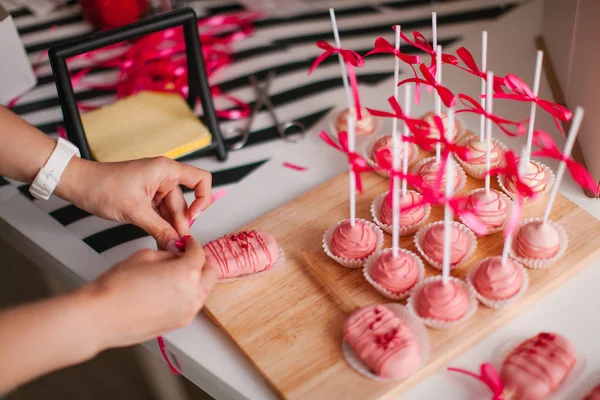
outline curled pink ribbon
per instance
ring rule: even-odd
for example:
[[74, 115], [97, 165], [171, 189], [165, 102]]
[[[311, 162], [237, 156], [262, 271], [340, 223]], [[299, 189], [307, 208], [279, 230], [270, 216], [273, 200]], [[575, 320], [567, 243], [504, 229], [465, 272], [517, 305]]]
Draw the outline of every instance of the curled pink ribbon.
[[324, 131], [320, 131], [319, 137], [327, 144], [337, 150], [347, 155], [350, 169], [354, 172], [355, 184], [358, 191], [362, 194], [362, 181], [359, 175], [364, 172], [373, 171], [373, 168], [369, 166], [365, 159], [358, 154], [349, 150], [348, 145], [348, 137], [347, 132], [343, 131], [338, 133], [338, 138], [339, 144], [333, 141], [329, 135]]
[[559, 121], [569, 121], [572, 117], [572, 113], [568, 108], [550, 101], [541, 99], [535, 96], [532, 90], [519, 78], [515, 75], [509, 73], [505, 78], [505, 85], [514, 93], [500, 93], [494, 94], [493, 98], [504, 99], [508, 99], [523, 102], [534, 102], [552, 116], [560, 132], [564, 134], [563, 129]]
[[[471, 74], [479, 77], [483, 79], [483, 80], [487, 80], [487, 72], [480, 69], [471, 53], [464, 47], [460, 47], [456, 52], [459, 58], [462, 60], [466, 67], [461, 66], [457, 64], [456, 66], [461, 69]], [[504, 93], [504, 90], [502, 88], [505, 84], [504, 78], [500, 76], [494, 76], [493, 84], [493, 88], [495, 93]]]
[[534, 132], [533, 137], [534, 144], [540, 149], [532, 153], [533, 156], [549, 158], [564, 162], [571, 176], [582, 188], [595, 192], [597, 188], [597, 185], [591, 175], [584, 166], [575, 161], [568, 155], [564, 154], [559, 150], [551, 136], [546, 132], [538, 130]]
[[488, 363], [483, 363], [480, 368], [480, 376], [474, 373], [467, 370], [449, 367], [448, 369], [449, 371], [461, 373], [476, 379], [485, 384], [492, 392], [492, 396], [491, 400], [505, 400], [504, 394], [505, 390], [504, 385], [498, 372], [492, 364]]
[[[398, 87], [410, 82], [422, 84], [434, 88], [440, 97], [442, 101], [446, 107], [453, 107], [456, 103], [456, 97], [449, 89], [437, 82], [435, 78], [425, 64], [420, 64], [419, 68], [424, 79], [416, 78], [409, 78], [402, 81], [398, 83]], [[418, 103], [417, 99], [414, 100]]]
[[[417, 31], [413, 31], [413, 40], [410, 40], [405, 34], [401, 32], [402, 39], [414, 47], [417, 48], [431, 56], [431, 62], [428, 68], [431, 74], [435, 77], [437, 69], [436, 65], [437, 57], [436, 51], [422, 34]], [[441, 58], [441, 62], [447, 64], [458, 65], [458, 60], [454, 55], [442, 53]]]
[[397, 50], [392, 44], [382, 37], [378, 37], [375, 41], [374, 45], [374, 49], [368, 52], [364, 57], [374, 54], [386, 53], [395, 55], [399, 59], [412, 67], [414, 64], [418, 64], [421, 61], [419, 56], [410, 55], [402, 53], [399, 49]]
[[409, 129], [414, 135], [425, 136], [429, 135], [430, 131], [430, 125], [425, 121], [421, 119], [414, 119], [407, 116], [402, 109], [397, 100], [393, 95], [388, 98], [388, 102], [393, 110], [393, 113], [368, 108], [367, 109], [371, 115], [389, 118], [394, 118], [398, 119], [402, 121], [407, 125]]
[[519, 195], [525, 197], [532, 199], [536, 196], [536, 193], [523, 181], [519, 172], [519, 161], [513, 150], [507, 150], [504, 154], [504, 165], [500, 167], [490, 169], [486, 174], [491, 176], [498, 175], [502, 175], [507, 181], [511, 181], [514, 183]]
[[[458, 95], [460, 101], [465, 107], [464, 109], [458, 110], [457, 109], [456, 114], [463, 113], [472, 113], [482, 115], [491, 120], [504, 132], [508, 135], [512, 137], [523, 135], [526, 130], [524, 124], [520, 122], [514, 122], [491, 113], [489, 113], [475, 100], [469, 96], [462, 93]], [[515, 131], [512, 131], [507, 127], [514, 126]]]
[[346, 64], [356, 111], [358, 120], [362, 119], [361, 107], [359, 95], [357, 78], [353, 67], [361, 67], [365, 64], [363, 58], [355, 51], [344, 49], [334, 47], [325, 41], [320, 40], [315, 44], [321, 49], [325, 51], [317, 57], [311, 66], [308, 73], [310, 75], [325, 59], [334, 54], [340, 54]]
[[160, 336], [156, 338], [162, 355], [169, 367], [172, 373], [176, 375], [179, 375], [180, 373], [170, 361], [170, 360], [166, 352], [164, 340], [162, 336]]

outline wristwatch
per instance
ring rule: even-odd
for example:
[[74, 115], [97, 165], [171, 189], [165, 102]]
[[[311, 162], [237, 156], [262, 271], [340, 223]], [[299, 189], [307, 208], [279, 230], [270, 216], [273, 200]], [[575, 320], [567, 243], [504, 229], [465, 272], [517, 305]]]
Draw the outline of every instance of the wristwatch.
[[70, 142], [64, 139], [59, 138], [55, 147], [50, 157], [44, 166], [39, 172], [30, 187], [29, 191], [33, 197], [44, 200], [48, 200], [56, 188], [65, 169], [73, 156], [80, 157], [80, 153], [78, 148]]

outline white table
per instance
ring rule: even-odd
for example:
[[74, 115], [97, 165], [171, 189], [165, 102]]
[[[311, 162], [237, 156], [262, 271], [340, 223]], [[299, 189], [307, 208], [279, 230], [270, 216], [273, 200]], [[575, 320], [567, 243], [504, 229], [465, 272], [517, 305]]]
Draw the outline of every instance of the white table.
[[[280, 155], [263, 166], [208, 210], [191, 231], [201, 242], [234, 230], [343, 171], [345, 167], [343, 158], [320, 143], [316, 136], [320, 128], [327, 129], [328, 121], [324, 121], [300, 144], [286, 144]], [[452, 362], [451, 365], [476, 370], [480, 363], [497, 359], [498, 350], [509, 341], [531, 335], [543, 330], [554, 330], [567, 336], [585, 358], [587, 366], [577, 381], [557, 398], [573, 399], [600, 380], [600, 349], [595, 332], [600, 329], [600, 318], [595, 317], [596, 283], [600, 283], [600, 261], [596, 261], [586, 270]], [[152, 241], [146, 238], [115, 247], [100, 256], [47, 214], [11, 187], [0, 189], [0, 235], [65, 285], [75, 287], [94, 279], [111, 265], [129, 255], [134, 249], [152, 245]], [[164, 335], [168, 349], [177, 359], [185, 376], [217, 399], [267, 399], [275, 397], [257, 371], [226, 336], [201, 315], [190, 326]], [[536, 0], [521, 7], [490, 27], [490, 66], [498, 73], [516, 73], [527, 81], [532, 80], [534, 60], [533, 36], [538, 32], [542, 1]], [[440, 370], [405, 394], [402, 399], [466, 399], [487, 398], [487, 389], [473, 380]], [[600, 219], [600, 203], [585, 197], [570, 179], [565, 179], [561, 187], [562, 193]], [[453, 90], [475, 92], [479, 89], [477, 82], [466, 79], [463, 73], [445, 68], [444, 80]], [[494, 112], [507, 117], [526, 117], [528, 107], [506, 106], [497, 102]], [[391, 91], [391, 84], [387, 82], [379, 88], [364, 90], [363, 96], [382, 99], [381, 108], [386, 107], [384, 94]], [[537, 128], [553, 131], [553, 121], [539, 111]], [[478, 59], [479, 35], [471, 35], [464, 43]], [[280, 166], [285, 161], [309, 167], [308, 171], [300, 173]], [[550, 98], [549, 88], [543, 79], [540, 96]], [[468, 126], [478, 127], [478, 118], [464, 118]], [[510, 147], [518, 147], [523, 140], [503, 140]], [[159, 356], [155, 341], [145, 345]], [[431, 105], [424, 99], [419, 111], [426, 111]]]

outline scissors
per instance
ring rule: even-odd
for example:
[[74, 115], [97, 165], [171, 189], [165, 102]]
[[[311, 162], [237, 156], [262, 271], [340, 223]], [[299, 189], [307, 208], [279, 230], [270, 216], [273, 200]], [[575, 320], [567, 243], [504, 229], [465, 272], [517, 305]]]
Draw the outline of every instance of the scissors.
[[[268, 90], [276, 73], [272, 70], [267, 73], [266, 81], [259, 83], [256, 76], [252, 75], [249, 79], [256, 95], [256, 101], [250, 116], [243, 129], [237, 128], [233, 128], [227, 132], [227, 137], [239, 137], [241, 138], [229, 146], [229, 150], [233, 151], [238, 150], [245, 146], [250, 136], [252, 124], [256, 115], [264, 106], [275, 126], [278, 136], [286, 141], [295, 142], [302, 138], [305, 132], [305, 128], [303, 124], [295, 121], [280, 123], [275, 113], [275, 109], [268, 95]], [[291, 138], [290, 136], [294, 131], [299, 132], [301, 137]]]

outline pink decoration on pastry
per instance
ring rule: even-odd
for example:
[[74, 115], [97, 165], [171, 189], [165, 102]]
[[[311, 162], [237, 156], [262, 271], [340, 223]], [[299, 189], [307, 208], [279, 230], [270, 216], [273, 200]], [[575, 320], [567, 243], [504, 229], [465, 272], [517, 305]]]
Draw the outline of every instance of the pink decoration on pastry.
[[[547, 176], [546, 172], [541, 165], [531, 162], [525, 167], [525, 171], [521, 177], [521, 181], [528, 187], [536, 194], [543, 192], [546, 188], [547, 180]], [[505, 183], [506, 189], [513, 193], [517, 193], [516, 180], [515, 178], [506, 181]]]
[[352, 227], [349, 220], [344, 221], [337, 226], [332, 235], [330, 247], [332, 253], [340, 258], [349, 259], [363, 259], [369, 256], [376, 249], [377, 243], [377, 235], [370, 225], [361, 220], [357, 219]]
[[[434, 121], [434, 112], [428, 112], [421, 117], [421, 119], [428, 123], [430, 127], [430, 129], [428, 137], [439, 139], [440, 137], [440, 133], [438, 128]], [[440, 118], [442, 121], [445, 132], [449, 131], [448, 130], [448, 123], [449, 123], [447, 115], [445, 113], [441, 113]], [[455, 123], [454, 133], [452, 136], [452, 141], [457, 142], [459, 137], [458, 124]], [[447, 137], [451, 137], [447, 132], [446, 135]]]
[[472, 282], [477, 292], [487, 299], [494, 300], [504, 300], [513, 296], [519, 292], [522, 284], [522, 275], [520, 270], [514, 261], [509, 258], [505, 265], [502, 265], [501, 256], [489, 258], [482, 262], [474, 275]]
[[371, 305], [359, 309], [350, 315], [344, 325], [344, 339], [368, 368], [376, 375], [385, 379], [403, 379], [411, 375], [420, 368], [421, 362], [418, 343], [416, 337], [408, 328], [406, 324], [389, 309], [382, 305]]
[[426, 319], [428, 318], [445, 321], [455, 321], [463, 317], [466, 313], [469, 307], [469, 298], [467, 293], [460, 283], [452, 280], [444, 284], [442, 280], [435, 280], [424, 285], [418, 294], [417, 293], [415, 308], [419, 316]]
[[[417, 172], [417, 174], [423, 178], [423, 184], [430, 188], [435, 189], [436, 180], [438, 176], [438, 172], [440, 167], [440, 163], [437, 163], [433, 157], [432, 159], [425, 163], [420, 166]], [[455, 193], [458, 189], [460, 184], [460, 175], [456, 172], [453, 177], [454, 181], [454, 189]], [[442, 183], [441, 188], [445, 187], [447, 176], [444, 174], [441, 181]]]
[[[373, 117], [366, 108], [361, 108], [361, 114], [362, 118], [356, 121], [355, 128], [355, 134], [359, 136], [372, 134], [375, 130], [375, 121]], [[336, 127], [339, 132], [343, 131], [347, 131], [347, 120], [349, 109], [345, 109], [338, 117], [336, 121]], [[350, 110], [352, 118], [353, 116], [356, 120], [356, 113], [354, 107]]]
[[279, 257], [279, 247], [274, 237], [265, 232], [252, 230], [228, 235], [207, 243], [204, 247], [207, 262], [216, 268], [219, 279], [240, 277], [271, 269], [275, 264]]
[[393, 294], [400, 294], [408, 290], [416, 284], [419, 276], [417, 264], [412, 256], [403, 252], [399, 252], [395, 258], [391, 250], [382, 254], [376, 262], [370, 272], [370, 276], [374, 281]]
[[[419, 193], [412, 191], [407, 191], [406, 196], [400, 196], [400, 209], [405, 211], [400, 212], [400, 226], [411, 226], [421, 221], [425, 216], [426, 210], [424, 204], [420, 204], [423, 197]], [[382, 202], [381, 211], [381, 222], [387, 225], [392, 225], [393, 218], [392, 209], [390, 202], [386, 200]], [[414, 208], [410, 206], [415, 205]]]
[[587, 394], [587, 396], [582, 400], [600, 400], [600, 385], [597, 385], [594, 389]]
[[[437, 263], [441, 264], [443, 260], [444, 224], [435, 224], [428, 229], [420, 245], [424, 253]], [[454, 225], [448, 225], [451, 229], [451, 246], [450, 261], [451, 267], [455, 266], [463, 261], [467, 253], [469, 245], [469, 239], [466, 234]]]
[[[470, 165], [485, 168], [486, 164], [486, 150], [487, 146], [486, 142], [480, 142], [479, 137], [473, 136], [467, 141], [466, 146], [471, 156], [470, 160], [464, 162]], [[490, 146], [490, 164], [491, 168], [497, 168], [502, 162], [503, 158], [502, 151], [495, 141], [491, 141]]]
[[[377, 162], [382, 156], [385, 161], [385, 165], [393, 165], [392, 135], [385, 135], [376, 141], [373, 147], [372, 151], [371, 158]], [[409, 161], [412, 157], [413, 147], [409, 145], [407, 148], [408, 149], [407, 154]], [[404, 147], [405, 146], [401, 145], [398, 153], [401, 160], [404, 156]], [[381, 152], [379, 156], [378, 153], [385, 149], [390, 151]]]
[[473, 211], [474, 213], [485, 226], [488, 231], [496, 229], [503, 226], [508, 216], [508, 205], [501, 194], [501, 193], [492, 189], [490, 191], [480, 190], [470, 194], [465, 205], [466, 210]]
[[534, 337], [528, 339], [517, 346], [504, 360], [501, 370], [501, 378], [507, 391], [513, 394], [515, 399], [524, 400], [539, 400], [544, 399], [556, 390], [566, 377], [573, 367], [576, 361], [576, 351], [570, 342], [565, 338], [559, 335], [551, 333], [540, 333]]
[[516, 251], [519, 256], [524, 258], [539, 259], [549, 259], [555, 256], [560, 251], [560, 236], [557, 230], [551, 224], [540, 221], [533, 221], [522, 226], [517, 234], [516, 243]]

